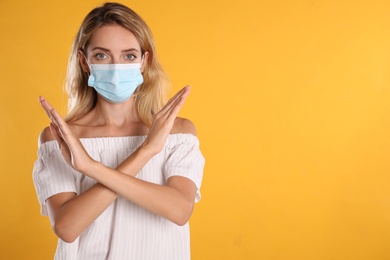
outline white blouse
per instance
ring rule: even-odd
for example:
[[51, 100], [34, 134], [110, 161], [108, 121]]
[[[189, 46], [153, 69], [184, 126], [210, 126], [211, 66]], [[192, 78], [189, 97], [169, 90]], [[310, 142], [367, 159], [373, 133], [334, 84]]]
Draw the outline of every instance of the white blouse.
[[[118, 197], [73, 243], [67, 243], [59, 239], [56, 252], [55, 259], [66, 260], [123, 260], [127, 259], [142, 260], [155, 260], [159, 259], [174, 260], [190, 259], [190, 243], [189, 224], [179, 226], [164, 218], [154, 214], [136, 205], [122, 197]], [[136, 177], [143, 180], [161, 185], [165, 185], [171, 176], [182, 176], [188, 178], [194, 182], [198, 190], [196, 195], [195, 202], [200, 201], [200, 194], [199, 190], [201, 185], [205, 160], [199, 148], [198, 138], [190, 134], [170, 134], [162, 151], [151, 159], [142, 169]], [[47, 216], [46, 200], [53, 195], [64, 192], [74, 192], [79, 195], [87, 190], [96, 183], [96, 181], [74, 170], [64, 161], [56, 141], [49, 141], [39, 146], [38, 153], [38, 158], [34, 165], [33, 174], [33, 180], [41, 207], [41, 214]], [[129, 136], [125, 137], [84, 138], [80, 139], [86, 150], [92, 158], [111, 168], [115, 168], [142, 144], [147, 136]]]

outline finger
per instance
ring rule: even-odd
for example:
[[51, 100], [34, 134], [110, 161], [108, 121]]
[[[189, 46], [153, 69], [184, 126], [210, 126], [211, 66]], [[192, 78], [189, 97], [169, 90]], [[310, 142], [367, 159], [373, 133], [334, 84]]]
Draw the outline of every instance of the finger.
[[181, 96], [189, 90], [189, 86], [187, 86], [185, 87], [179, 91], [168, 101], [164, 107], [164, 108], [169, 109], [169, 107], [171, 107], [173, 103], [175, 103], [176, 100], [180, 98], [180, 96]]
[[50, 112], [53, 108], [46, 99], [43, 98], [45, 97], [40, 96], [39, 99], [39, 101], [42, 106], [46, 112]]
[[47, 115], [50, 119], [51, 121], [52, 119], [52, 115], [50, 111], [54, 108], [50, 105], [50, 103], [45, 99], [43, 98], [45, 97], [40, 96], [39, 99], [40, 103]]
[[177, 116], [185, 101], [187, 96], [188, 96], [189, 92], [186, 93], [186, 94], [175, 100], [175, 101], [169, 109], [165, 111], [163, 111], [164, 113], [158, 118], [163, 121], [161, 122], [166, 122], [167, 124], [167, 126], [172, 126]]
[[51, 115], [51, 119], [53, 126], [55, 126], [57, 130], [57, 131], [62, 138], [64, 138], [64, 132], [59, 123], [59, 120], [56, 118], [60, 117], [60, 121], [62, 119], [58, 113], [59, 112], [56, 112], [54, 108], [53, 108], [50, 113], [51, 113], [52, 117]]
[[165, 111], [161, 111], [163, 112], [163, 115], [160, 117], [164, 120], [173, 122], [177, 116], [185, 101], [189, 93], [189, 89], [184, 92], [183, 92], [181, 96], [176, 99], [175, 100]]
[[172, 119], [176, 118], [179, 112], [184, 104], [185, 101], [188, 95], [188, 92], [186, 95], [181, 97], [169, 111], [169, 113], [167, 119], [169, 120], [171, 117]]
[[68, 126], [59, 113], [53, 108], [51, 111], [52, 116], [53, 118], [53, 122], [58, 128], [63, 138], [65, 135], [70, 133], [69, 127]]
[[61, 145], [64, 141], [62, 137], [60, 135], [58, 131], [58, 128], [52, 123], [50, 123], [49, 128], [50, 126], [50, 130], [52, 134], [58, 143], [59, 146], [61, 146]]
[[169, 100], [167, 104], [162, 108], [160, 112], [164, 115], [168, 115], [169, 114], [171, 109], [179, 102], [180, 102], [181, 98], [184, 97], [188, 96], [190, 89], [190, 88], [188, 85], [181, 90], [173, 97]]
[[169, 103], [168, 106], [170, 106], [183, 96], [188, 95], [190, 88], [190, 86], [186, 86], [176, 93], [176, 95], [169, 100], [171, 101], [167, 103]]
[[190, 92], [190, 88], [188, 87], [186, 87], [182, 93], [181, 94], [181, 95], [176, 98], [170, 105], [167, 109], [167, 112], [171, 113], [173, 109], [179, 105], [179, 103], [181, 107], [182, 106], [185, 100], [189, 94]]
[[42, 98], [44, 97], [40, 97], [39, 100], [42, 107], [49, 118], [51, 117], [50, 110], [47, 106], [47, 105], [44, 99]]

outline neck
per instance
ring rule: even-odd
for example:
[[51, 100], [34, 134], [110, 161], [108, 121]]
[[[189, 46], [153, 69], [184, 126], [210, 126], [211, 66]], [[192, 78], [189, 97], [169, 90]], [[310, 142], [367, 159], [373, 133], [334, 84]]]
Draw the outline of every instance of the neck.
[[133, 123], [139, 123], [140, 119], [135, 105], [134, 97], [132, 97], [128, 100], [122, 103], [115, 104], [109, 102], [105, 100], [99, 96], [96, 106], [93, 110], [91, 115], [96, 123], [100, 125], [118, 126], [122, 126]]

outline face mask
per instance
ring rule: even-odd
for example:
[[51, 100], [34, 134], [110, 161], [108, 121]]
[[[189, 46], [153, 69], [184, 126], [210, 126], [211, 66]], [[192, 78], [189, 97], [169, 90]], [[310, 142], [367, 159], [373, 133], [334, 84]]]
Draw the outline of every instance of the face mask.
[[87, 61], [90, 68], [90, 75], [88, 81], [88, 86], [93, 87], [103, 98], [112, 103], [120, 103], [125, 101], [129, 99], [134, 92], [137, 87], [143, 83], [143, 77], [140, 70], [141, 66], [141, 63], [125, 64], [91, 64]]

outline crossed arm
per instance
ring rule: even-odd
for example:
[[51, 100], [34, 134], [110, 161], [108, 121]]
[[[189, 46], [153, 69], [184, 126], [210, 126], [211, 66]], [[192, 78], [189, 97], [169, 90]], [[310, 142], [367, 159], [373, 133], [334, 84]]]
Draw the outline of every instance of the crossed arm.
[[[39, 101], [51, 120], [50, 128], [45, 129], [41, 137], [42, 143], [51, 134], [58, 142], [65, 160], [78, 171], [94, 179], [98, 182], [88, 190], [78, 196], [74, 193], [67, 192], [54, 195], [47, 200], [49, 215], [54, 232], [65, 242], [73, 242], [119, 195], [132, 202], [179, 225], [184, 225], [192, 214], [196, 189], [195, 183], [185, 177], [175, 176], [169, 178], [166, 185], [160, 185], [151, 183], [135, 178], [136, 175], [149, 160], [162, 149], [174, 123], [176, 117], [189, 91], [188, 87], [178, 92], [154, 118], [147, 137], [142, 145], [115, 169], [107, 167], [91, 158], [86, 151], [75, 134], [71, 131], [66, 123], [42, 96]], [[193, 125], [188, 121], [186, 129], [191, 132], [195, 132]]]

